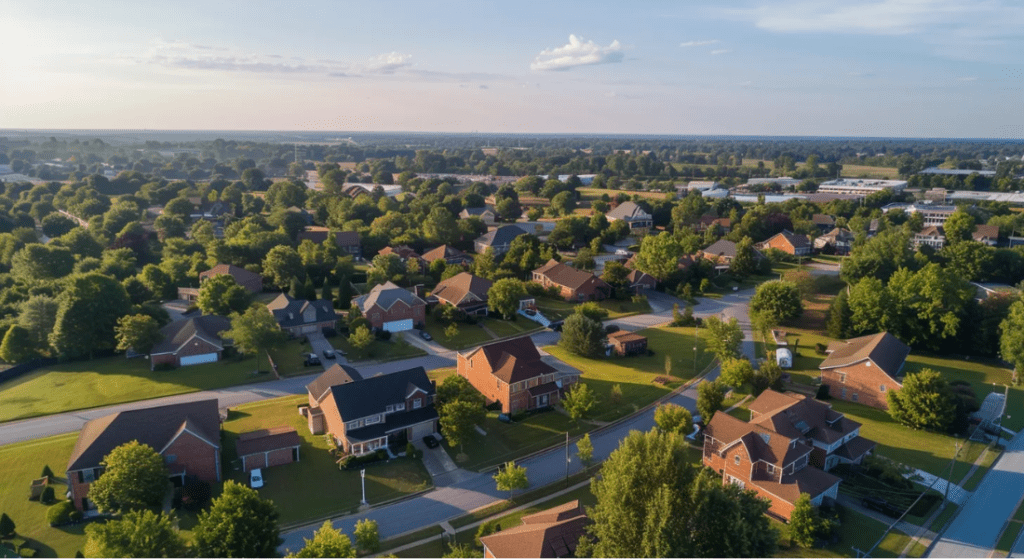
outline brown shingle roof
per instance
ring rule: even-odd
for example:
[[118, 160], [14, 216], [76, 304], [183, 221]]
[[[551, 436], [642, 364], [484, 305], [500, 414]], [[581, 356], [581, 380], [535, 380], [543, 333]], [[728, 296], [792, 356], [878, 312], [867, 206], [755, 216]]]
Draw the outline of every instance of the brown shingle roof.
[[[773, 239], [780, 236], [787, 240], [787, 242], [795, 248], [806, 248], [810, 245], [806, 236], [793, 233], [789, 231], [783, 231], [771, 238]], [[766, 243], [771, 241], [770, 238]]]
[[929, 226], [922, 229], [916, 236], [941, 237], [945, 237], [944, 228], [937, 226]]
[[851, 365], [868, 358], [884, 372], [895, 380], [899, 373], [910, 351], [909, 347], [894, 336], [886, 332], [860, 337], [844, 341], [832, 342], [828, 347], [830, 354], [819, 366], [821, 370]]
[[535, 345], [529, 335], [518, 338], [497, 342], [483, 346], [470, 353], [467, 357], [471, 357], [478, 352], [482, 352], [492, 368], [492, 375], [507, 383], [513, 383], [556, 372], [554, 368], [542, 361]]
[[834, 218], [826, 214], [813, 214], [811, 221], [815, 224], [821, 226], [834, 226], [835, 222]]
[[224, 341], [219, 334], [231, 328], [230, 319], [215, 315], [205, 315], [197, 317], [185, 318], [169, 323], [159, 330], [164, 338], [151, 349], [150, 354], [176, 353], [190, 340], [195, 336], [200, 338], [216, 346], [223, 348]]
[[973, 233], [972, 238], [977, 241], [982, 241], [988, 239], [997, 240], [999, 237], [999, 227], [996, 225], [989, 225], [977, 225]]
[[482, 543], [496, 558], [514, 557], [535, 558], [569, 557], [574, 555], [576, 547], [589, 521], [578, 500], [558, 507], [523, 517], [521, 525], [481, 538]]
[[807, 493], [812, 499], [828, 490], [841, 481], [838, 477], [813, 467], [806, 467], [793, 474], [783, 475], [780, 482], [759, 479], [751, 482], [756, 485], [790, 503], [795, 503], [801, 493]]
[[465, 253], [449, 245], [442, 245], [424, 253], [421, 258], [425, 261], [431, 263], [436, 260], [446, 260], [450, 258], [465, 257], [469, 258]]
[[233, 277], [239, 285], [244, 285], [251, 282], [258, 283], [262, 283], [262, 275], [252, 272], [240, 267], [228, 264], [218, 264], [210, 269], [199, 274], [200, 279], [222, 275], [229, 275]]
[[535, 270], [534, 273], [539, 273], [555, 284], [563, 286], [573, 290], [578, 289], [590, 281], [600, 282], [598, 286], [602, 285], [607, 286], [605, 282], [591, 273], [576, 269], [563, 263], [558, 262], [554, 260], [549, 260], [546, 264]]
[[607, 335], [608, 341], [616, 341], [622, 343], [626, 343], [634, 341], [644, 341], [648, 339], [646, 337], [629, 331], [621, 330]]
[[239, 458], [252, 454], [271, 451], [279, 449], [300, 446], [302, 441], [295, 428], [286, 426], [280, 426], [240, 434], [236, 442], [236, 453]]
[[770, 389], [763, 392], [749, 407], [752, 413], [751, 424], [755, 424], [792, 438], [808, 437], [827, 444], [838, 441], [859, 428], [862, 424], [846, 418], [841, 414], [831, 409], [830, 405], [799, 394], [783, 394]]
[[405, 260], [411, 258], [420, 258], [420, 255], [414, 250], [406, 245], [402, 245], [397, 247], [393, 247], [387, 246], [380, 250], [378, 254], [385, 255], [394, 254]]
[[432, 292], [434, 296], [456, 305], [462, 303], [469, 293], [472, 293], [482, 301], [486, 301], [489, 289], [493, 286], [493, 281], [473, 275], [466, 272], [462, 272], [446, 280], [441, 281]]

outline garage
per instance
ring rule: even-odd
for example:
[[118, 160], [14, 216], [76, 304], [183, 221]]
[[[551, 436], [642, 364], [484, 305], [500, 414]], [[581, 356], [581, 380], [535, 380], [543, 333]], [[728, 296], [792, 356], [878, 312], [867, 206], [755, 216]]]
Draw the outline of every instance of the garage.
[[218, 355], [215, 351], [214, 353], [210, 353], [191, 356], [184, 356], [180, 358], [180, 366], [185, 366], [210, 363], [215, 363], [218, 359]]
[[383, 323], [383, 330], [391, 332], [401, 332], [411, 330], [413, 329], [413, 319], [406, 319], [404, 320], [398, 320]]
[[419, 440], [426, 436], [435, 433], [433, 420], [415, 425], [409, 428], [411, 431], [410, 440]]

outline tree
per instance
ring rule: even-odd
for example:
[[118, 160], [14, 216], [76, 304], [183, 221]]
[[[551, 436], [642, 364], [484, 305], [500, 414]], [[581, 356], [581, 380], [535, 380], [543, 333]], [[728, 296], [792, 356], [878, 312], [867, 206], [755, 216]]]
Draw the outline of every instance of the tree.
[[172, 279], [163, 269], [153, 264], [147, 264], [143, 268], [138, 277], [147, 288], [156, 298], [163, 299], [173, 299], [176, 295], [176, 288]]
[[962, 208], [957, 208], [947, 219], [943, 224], [943, 228], [945, 235], [947, 245], [954, 246], [962, 242], [971, 240], [976, 226], [975, 217]]
[[691, 413], [684, 407], [671, 403], [667, 403], [658, 406], [655, 411], [654, 419], [657, 426], [660, 431], [668, 433], [677, 433], [684, 436], [689, 434], [691, 430], [693, 422]]
[[519, 308], [519, 301], [527, 295], [525, 285], [522, 281], [511, 278], [505, 278], [496, 281], [488, 291], [488, 309], [493, 312], [499, 313], [506, 319], [514, 315]]
[[636, 268], [650, 275], [660, 282], [664, 281], [678, 269], [678, 260], [683, 254], [683, 249], [673, 236], [667, 232], [663, 232], [657, 235], [648, 235], [642, 239], [640, 249], [635, 258]]
[[32, 358], [36, 355], [36, 345], [29, 331], [18, 324], [13, 324], [7, 331], [0, 345], [0, 356], [5, 362], [13, 364], [22, 362]]
[[51, 213], [43, 218], [41, 222], [41, 227], [43, 234], [52, 239], [62, 236], [78, 226], [77, 222], [59, 213]]
[[838, 339], [845, 339], [851, 336], [851, 312], [848, 301], [847, 289], [841, 289], [830, 306], [828, 317], [827, 330], [829, 336]]
[[168, 473], [162, 456], [150, 446], [142, 444], [137, 441], [132, 441], [114, 448], [100, 463], [105, 469], [104, 474], [91, 484], [89, 491], [89, 497], [101, 513], [114, 513], [157, 506], [161, 503], [168, 488]]
[[755, 396], [759, 395], [765, 390], [769, 388], [779, 391], [783, 391], [782, 380], [783, 371], [774, 358], [770, 358], [763, 362], [750, 380], [753, 388], [753, 392]]
[[608, 261], [600, 278], [612, 287], [616, 298], [628, 298], [629, 292], [629, 282], [628, 277], [631, 271], [621, 263], [614, 261]]
[[505, 464], [504, 468], [500, 468], [493, 477], [496, 482], [496, 486], [498, 490], [506, 490], [510, 491], [510, 500], [514, 494], [514, 491], [518, 489], [526, 489], [529, 485], [525, 466], [518, 466], [512, 461]]
[[439, 410], [439, 422], [442, 433], [448, 440], [450, 445], [458, 444], [461, 452], [465, 442], [472, 434], [476, 425], [484, 420], [486, 416], [485, 408], [476, 402], [458, 399], [447, 403]]
[[11, 275], [28, 283], [40, 280], [63, 278], [71, 274], [73, 270], [75, 261], [74, 256], [68, 248], [50, 245], [29, 244], [14, 254], [11, 260]]
[[231, 328], [223, 333], [222, 337], [233, 340], [234, 344], [242, 353], [256, 356], [256, 371], [259, 371], [261, 354], [271, 347], [286, 340], [287, 336], [280, 328], [271, 312], [264, 305], [254, 304], [242, 314], [234, 314], [231, 318]]
[[555, 195], [551, 200], [550, 208], [554, 211], [556, 215], [565, 216], [571, 215], [576, 207], [576, 201], [574, 193], [566, 191], [562, 191]]
[[95, 350], [112, 349], [116, 346], [115, 331], [118, 318], [128, 313], [131, 305], [123, 286], [114, 279], [96, 272], [72, 276], [66, 280], [65, 289], [58, 299], [59, 303], [53, 331], [50, 336], [50, 342], [57, 353], [65, 357], [91, 356]]
[[364, 350], [372, 344], [374, 340], [374, 336], [367, 327], [360, 325], [350, 335], [348, 339], [353, 348], [360, 351]]
[[0, 538], [9, 538], [16, 534], [16, 523], [9, 517], [7, 513], [2, 513], [0, 516]]
[[788, 529], [791, 540], [802, 547], [810, 547], [814, 542], [816, 533], [819, 527], [818, 511], [811, 503], [809, 494], [803, 492], [796, 501], [791, 516]]
[[221, 274], [204, 280], [199, 289], [197, 304], [204, 314], [226, 316], [231, 314], [244, 312], [248, 306], [249, 298], [245, 289], [229, 274]]
[[736, 254], [729, 266], [729, 272], [740, 277], [746, 277], [754, 273], [757, 268], [757, 263], [755, 257], [755, 251], [753, 245], [753, 240], [749, 237], [743, 237], [736, 245]]
[[163, 336], [159, 331], [160, 327], [156, 320], [148, 315], [140, 314], [126, 315], [118, 319], [116, 331], [117, 345], [116, 350], [121, 351], [126, 351], [130, 349], [141, 354], [148, 354], [154, 345], [161, 341]]
[[708, 348], [719, 360], [723, 361], [731, 357], [740, 357], [740, 349], [744, 336], [735, 317], [726, 322], [721, 320], [717, 317], [712, 316], [704, 319], [703, 323], [708, 331]]
[[352, 545], [350, 538], [340, 530], [333, 527], [331, 521], [327, 520], [313, 535], [312, 539], [304, 539], [305, 544], [303, 548], [296, 553], [285, 555], [289, 558], [354, 558], [358, 556], [356, 550]]
[[901, 389], [887, 392], [887, 398], [890, 415], [897, 421], [915, 429], [923, 429], [946, 430], [955, 419], [956, 412], [955, 405], [947, 383], [937, 371], [926, 368], [914, 373], [910, 373], [906, 375]]
[[263, 275], [268, 278], [271, 284], [283, 289], [291, 284], [292, 280], [304, 276], [304, 272], [301, 258], [297, 251], [289, 246], [281, 245], [272, 248], [266, 255], [263, 261]]
[[178, 531], [173, 512], [165, 515], [148, 510], [126, 512], [119, 520], [89, 524], [85, 530], [87, 538], [84, 548], [85, 557], [158, 557], [167, 558], [186, 557], [188, 553], [187, 543]]
[[435, 406], [438, 410], [442, 410], [447, 404], [456, 400], [462, 400], [477, 404], [481, 407], [484, 407], [484, 396], [474, 388], [466, 378], [459, 375], [451, 375], [447, 377], [437, 386], [434, 400]]
[[992, 266], [996, 249], [978, 241], [969, 240], [947, 245], [939, 252], [946, 260], [946, 268], [949, 273], [970, 281], [979, 281], [986, 278], [987, 272]]
[[459, 325], [453, 322], [447, 326], [444, 330], [444, 338], [450, 342], [459, 336]]
[[49, 334], [53, 331], [59, 306], [58, 300], [47, 295], [33, 295], [21, 304], [17, 323], [28, 330], [36, 348], [43, 350], [49, 347]]
[[571, 352], [586, 357], [597, 357], [605, 350], [602, 341], [605, 336], [603, 327], [600, 322], [591, 319], [579, 313], [574, 313], [563, 321], [561, 337], [558, 344]]
[[715, 412], [721, 410], [724, 399], [724, 395], [718, 382], [712, 381], [710, 382], [703, 382], [698, 385], [698, 396], [696, 404], [698, 413], [700, 414], [702, 422], [706, 425], [711, 421]]
[[377, 522], [375, 520], [363, 519], [356, 523], [354, 534], [357, 548], [364, 553], [371, 554], [380, 551], [380, 539]]
[[596, 398], [594, 392], [584, 383], [578, 383], [570, 389], [562, 400], [563, 407], [572, 419], [577, 422], [586, 416], [596, 403]]
[[331, 278], [329, 276], [325, 276], [323, 283], [321, 287], [321, 293], [320, 298], [331, 303], [334, 299], [334, 297]]
[[456, 217], [445, 207], [440, 205], [431, 209], [422, 224], [422, 229], [425, 239], [432, 244], [447, 244], [458, 240], [458, 236], [459, 232]]
[[277, 522], [278, 513], [272, 501], [260, 498], [256, 491], [228, 479], [224, 484], [222, 495], [215, 499], [208, 511], [200, 513], [197, 525], [193, 531], [196, 555], [204, 557], [272, 557], [277, 555], [276, 547], [282, 543]]
[[1013, 379], [1015, 383], [1018, 381], [1019, 375], [1024, 369], [1024, 300], [1018, 300], [1010, 306], [1009, 313], [1000, 325], [1000, 350], [1002, 359], [1009, 362], [1013, 367]]
[[738, 388], [743, 386], [751, 381], [754, 374], [754, 371], [750, 361], [744, 358], [729, 358], [721, 362], [721, 372], [719, 378], [720, 381], [731, 387]]
[[758, 286], [755, 293], [750, 302], [750, 312], [761, 314], [768, 323], [774, 326], [786, 320], [794, 319], [800, 316], [803, 311], [800, 291], [795, 283], [788, 281], [776, 280], [765, 282]]
[[590, 466], [593, 460], [593, 446], [588, 433], [587, 433], [577, 441], [576, 445], [578, 458], [585, 468]]

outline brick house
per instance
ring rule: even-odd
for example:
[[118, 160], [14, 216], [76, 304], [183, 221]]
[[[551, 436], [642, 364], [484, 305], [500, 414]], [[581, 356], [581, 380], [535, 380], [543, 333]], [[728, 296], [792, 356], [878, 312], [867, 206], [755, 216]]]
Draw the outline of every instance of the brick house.
[[115, 448], [132, 440], [150, 446], [162, 456], [172, 478], [183, 480], [186, 475], [194, 475], [203, 481], [212, 482], [220, 481], [220, 419], [217, 399], [123, 411], [88, 421], [83, 427], [70, 457], [66, 471], [69, 486], [70, 500], [79, 511], [93, 508], [87, 497], [92, 482], [102, 476], [104, 469], [100, 462]]
[[618, 355], [622, 356], [638, 354], [647, 351], [648, 339], [644, 336], [631, 332], [621, 330], [607, 335], [608, 343], [611, 350]]
[[586, 535], [586, 527], [590, 522], [579, 499], [559, 506], [522, 517], [521, 524], [481, 538], [485, 558], [551, 558], [574, 557], [576, 548], [582, 536]]
[[440, 303], [458, 307], [468, 314], [486, 316], [487, 310], [488, 292], [493, 285], [491, 280], [472, 275], [466, 272], [462, 272], [446, 280], [439, 282], [430, 295]]
[[794, 256], [806, 256], [812, 254], [812, 246], [805, 235], [796, 234], [789, 231], [782, 231], [757, 246], [762, 250], [773, 249], [780, 250]]
[[433, 404], [435, 386], [422, 367], [365, 378], [354, 368], [335, 364], [307, 386], [309, 407], [306, 411], [311, 432], [315, 434], [328, 433], [343, 451], [355, 455], [362, 455], [390, 445], [399, 445], [436, 433], [438, 415]]
[[649, 291], [653, 291], [657, 285], [657, 280], [652, 276], [639, 270], [634, 269], [628, 274], [627, 279], [630, 285], [630, 289], [637, 295], [642, 295]]
[[319, 299], [312, 301], [295, 299], [286, 293], [282, 293], [267, 305], [281, 329], [293, 337], [311, 333], [321, 332], [325, 328], [335, 329], [338, 318], [331, 302]]
[[[717, 273], [722, 273], [726, 272], [737, 253], [737, 243], [729, 240], [722, 239], [697, 252], [697, 256], [703, 258], [712, 262]], [[754, 259], [759, 262], [766, 257], [755, 248], [754, 251]]]
[[902, 373], [910, 348], [894, 336], [886, 332], [842, 341], [833, 342], [827, 347], [828, 356], [819, 366], [822, 384], [829, 386], [830, 397], [859, 403], [884, 410], [888, 409], [886, 393], [902, 388]]
[[653, 218], [651, 214], [646, 212], [643, 208], [634, 202], [630, 201], [626, 201], [618, 205], [613, 209], [606, 213], [606, 217], [610, 223], [617, 220], [624, 221], [628, 226], [631, 234], [644, 234], [653, 228]]
[[612, 287], [592, 273], [576, 269], [563, 263], [552, 260], [532, 272], [532, 281], [546, 288], [553, 286], [559, 288], [561, 296], [568, 301], [593, 301], [607, 299], [612, 293]]
[[489, 249], [491, 249], [495, 257], [505, 254], [509, 250], [511, 242], [517, 237], [528, 233], [520, 227], [513, 225], [507, 225], [497, 228], [474, 240], [474, 251], [478, 254], [483, 254]]
[[229, 319], [214, 314], [175, 320], [159, 330], [163, 339], [150, 350], [151, 371], [159, 364], [170, 364], [176, 367], [217, 362], [223, 357], [223, 349], [230, 344], [218, 335], [231, 327]]
[[386, 246], [377, 253], [380, 255], [396, 255], [403, 263], [407, 264], [411, 260], [416, 261], [421, 272], [426, 269], [426, 263], [416, 251], [410, 247], [405, 245], [394, 247]]
[[555, 404], [559, 401], [561, 392], [577, 380], [576, 376], [561, 376], [556, 369], [542, 361], [539, 353], [531, 338], [526, 336], [481, 346], [465, 354], [459, 353], [457, 359], [457, 373], [467, 379], [485, 398], [488, 403], [501, 402], [503, 413], [510, 414]]
[[236, 442], [236, 455], [242, 463], [242, 470], [247, 472], [253, 469], [277, 466], [299, 461], [300, 457], [299, 451], [302, 441], [294, 428], [286, 426], [281, 426], [268, 429], [263, 429], [240, 434]]
[[381, 285], [374, 286], [367, 295], [356, 297], [352, 300], [362, 314], [370, 323], [373, 328], [394, 332], [406, 331], [423, 325], [425, 321], [426, 302], [422, 299], [408, 290], [401, 288], [389, 281]]
[[797, 499], [805, 493], [810, 496], [812, 504], [819, 505], [837, 498], [840, 479], [827, 472], [840, 463], [858, 463], [874, 448], [875, 443], [859, 436], [860, 424], [831, 409], [830, 405], [799, 394], [786, 394], [767, 389], [750, 405], [751, 419], [747, 422], [717, 411], [705, 429], [703, 463], [720, 474], [724, 483], [732, 483], [751, 490], [770, 501], [769, 515], [788, 521]]
[[449, 265], [468, 265], [473, 262], [473, 258], [464, 252], [455, 248], [450, 245], [442, 245], [424, 253], [421, 258], [428, 266], [437, 260], [443, 260]]
[[476, 217], [482, 220], [486, 225], [492, 225], [496, 223], [496, 215], [492, 210], [486, 207], [482, 207], [478, 208], [464, 208], [459, 214], [460, 219], [468, 219], [472, 217]]
[[[337, 231], [332, 234], [336, 245], [341, 252], [352, 256], [359, 259], [362, 255], [360, 235], [355, 231]], [[303, 240], [309, 240], [315, 244], [321, 244], [328, 239], [332, 235], [329, 228], [317, 226], [308, 226], [303, 229], [305, 230], [298, 233], [297, 240], [300, 244]]]
[[[263, 289], [263, 276], [240, 267], [228, 264], [218, 264], [211, 269], [201, 272], [198, 277], [200, 285], [208, 279], [222, 275], [229, 275], [234, 279], [236, 283], [244, 288], [249, 295], [261, 293]], [[189, 302], [194, 302], [198, 300], [199, 288], [182, 287], [178, 287], [178, 297]]]

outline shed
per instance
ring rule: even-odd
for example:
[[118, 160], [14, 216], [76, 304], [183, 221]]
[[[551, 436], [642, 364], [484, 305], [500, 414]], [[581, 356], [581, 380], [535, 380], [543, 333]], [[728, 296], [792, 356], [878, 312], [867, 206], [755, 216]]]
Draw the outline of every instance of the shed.
[[792, 368], [793, 364], [793, 356], [791, 351], [787, 348], [780, 348], [776, 350], [776, 360], [778, 365], [782, 368]]
[[282, 426], [260, 430], [240, 434], [236, 442], [237, 457], [242, 461], [242, 471], [248, 471], [254, 469], [286, 464], [299, 461], [299, 450], [302, 440], [293, 427]]

